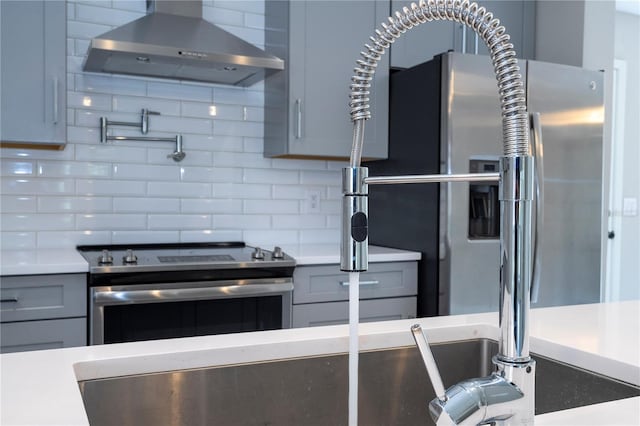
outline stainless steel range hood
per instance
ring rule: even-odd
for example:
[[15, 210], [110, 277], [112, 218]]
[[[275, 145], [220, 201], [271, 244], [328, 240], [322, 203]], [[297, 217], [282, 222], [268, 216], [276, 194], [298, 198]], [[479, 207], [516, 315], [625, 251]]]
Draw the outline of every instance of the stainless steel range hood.
[[92, 39], [83, 68], [86, 71], [147, 76], [161, 78], [198, 81], [241, 86], [249, 86], [284, 68], [284, 61], [267, 53], [237, 37], [202, 19], [202, 1], [191, 1], [147, 0], [148, 15]]

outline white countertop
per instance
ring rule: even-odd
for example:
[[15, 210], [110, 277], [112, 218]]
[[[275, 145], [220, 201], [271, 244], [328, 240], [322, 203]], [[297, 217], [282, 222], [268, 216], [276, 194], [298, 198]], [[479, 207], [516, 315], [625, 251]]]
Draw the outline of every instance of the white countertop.
[[4, 250], [0, 251], [0, 275], [4, 276], [11, 275], [59, 274], [66, 273], [86, 273], [89, 269], [88, 264], [75, 248], [60, 248], [58, 249], [9, 250]]
[[[297, 265], [340, 264], [340, 248], [339, 244], [308, 244], [306, 245], [286, 245], [282, 247], [285, 252], [295, 258]], [[369, 245], [369, 262], [373, 263], [378, 262], [410, 261], [415, 260], [420, 260], [421, 256], [421, 252], [416, 252], [391, 248]]]
[[[77, 381], [83, 380], [153, 372], [344, 352], [348, 350], [348, 326], [331, 326], [303, 329], [295, 329], [164, 340], [0, 355], [1, 380], [0, 387], [0, 424], [75, 425], [88, 425]], [[531, 348], [533, 352], [635, 384], [640, 386], [640, 301], [536, 309], [532, 311]], [[498, 338], [497, 314], [490, 313], [360, 324], [360, 350], [413, 345], [410, 324], [420, 322], [432, 343], [475, 338]], [[538, 416], [535, 423], [547, 425], [605, 425], [640, 424], [640, 397]]]
[[[8, 250], [0, 250], [0, 276], [14, 275], [56, 274], [69, 273], [86, 273], [89, 269], [88, 264], [75, 248], [62, 248], [58, 249]], [[308, 244], [306, 245], [294, 245], [282, 247], [286, 253], [294, 257], [298, 265], [336, 264], [340, 262], [339, 255], [340, 249], [338, 244]], [[414, 252], [376, 246], [370, 246], [369, 257], [370, 262], [383, 262], [419, 260], [422, 255], [418, 252]]]

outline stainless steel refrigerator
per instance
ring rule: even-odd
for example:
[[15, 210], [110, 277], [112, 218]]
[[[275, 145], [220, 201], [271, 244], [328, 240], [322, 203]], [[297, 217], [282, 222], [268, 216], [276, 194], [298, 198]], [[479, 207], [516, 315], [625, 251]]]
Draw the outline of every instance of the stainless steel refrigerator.
[[[529, 112], [540, 112], [544, 150], [544, 224], [541, 235], [541, 278], [537, 301], [532, 307], [598, 302], [600, 298], [603, 116], [603, 73], [569, 66], [531, 61], [520, 61], [520, 69], [525, 80]], [[496, 184], [478, 183], [445, 183], [383, 186], [371, 187], [369, 193], [369, 243], [420, 251], [423, 255], [419, 270], [418, 315], [425, 316], [498, 310], [499, 262], [499, 207]], [[499, 100], [494, 72], [489, 57], [448, 52], [409, 69], [392, 71], [390, 86], [389, 159], [368, 163], [370, 176], [405, 174], [484, 172], [497, 170], [498, 157], [502, 154], [502, 136]]]

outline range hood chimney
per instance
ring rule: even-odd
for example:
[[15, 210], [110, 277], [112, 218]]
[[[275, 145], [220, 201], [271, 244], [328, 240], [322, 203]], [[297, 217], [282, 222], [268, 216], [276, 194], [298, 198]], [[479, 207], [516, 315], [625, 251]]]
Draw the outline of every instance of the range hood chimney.
[[147, 0], [147, 15], [92, 39], [83, 68], [85, 71], [133, 75], [182, 80], [188, 80], [240, 86], [249, 86], [284, 68], [284, 61], [263, 51], [249, 43], [202, 19], [202, 2], [177, 0]]

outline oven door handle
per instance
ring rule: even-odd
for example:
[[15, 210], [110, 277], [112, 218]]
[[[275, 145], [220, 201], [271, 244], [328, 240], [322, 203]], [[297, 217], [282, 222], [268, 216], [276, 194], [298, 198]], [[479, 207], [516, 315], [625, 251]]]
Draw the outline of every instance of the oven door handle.
[[167, 302], [188, 301], [253, 296], [262, 296], [280, 294], [293, 291], [294, 286], [290, 281], [285, 283], [252, 284], [206, 287], [161, 289], [153, 290], [125, 290], [121, 291], [103, 290], [95, 290], [93, 297], [93, 301], [96, 306]]

